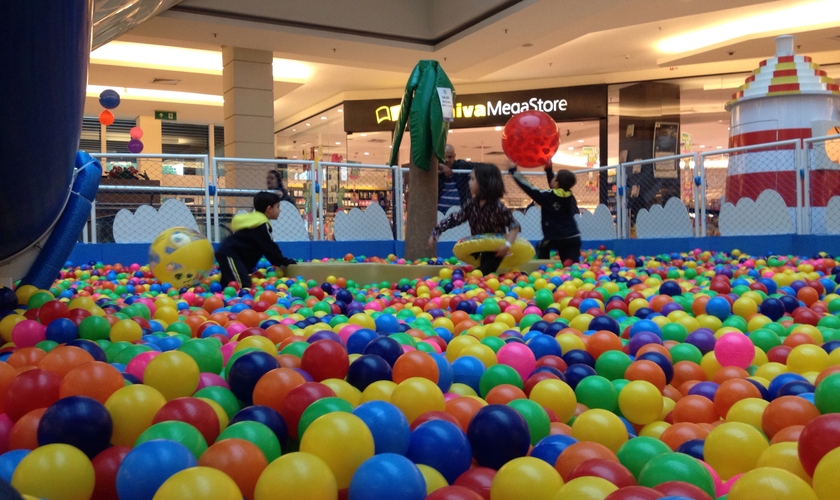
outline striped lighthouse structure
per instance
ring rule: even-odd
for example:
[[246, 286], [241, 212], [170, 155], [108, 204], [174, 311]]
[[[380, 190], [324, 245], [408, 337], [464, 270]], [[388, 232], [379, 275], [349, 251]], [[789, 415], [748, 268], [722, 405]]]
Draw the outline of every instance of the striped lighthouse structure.
[[[761, 62], [724, 108], [731, 113], [729, 147], [756, 146], [762, 144], [793, 139], [802, 140], [823, 135], [834, 126], [840, 125], [840, 86], [813, 62], [810, 57], [794, 54], [794, 37], [785, 35], [776, 38], [776, 55]], [[725, 196], [726, 201], [735, 204], [742, 198], [756, 199], [765, 190], [776, 191], [784, 201], [792, 220], [796, 221], [797, 191], [794, 145], [756, 149], [730, 154], [727, 176]], [[831, 161], [820, 161], [810, 173], [810, 198], [812, 230], [819, 231], [819, 227], [824, 227], [825, 208], [832, 196], [840, 195], [840, 165]]]

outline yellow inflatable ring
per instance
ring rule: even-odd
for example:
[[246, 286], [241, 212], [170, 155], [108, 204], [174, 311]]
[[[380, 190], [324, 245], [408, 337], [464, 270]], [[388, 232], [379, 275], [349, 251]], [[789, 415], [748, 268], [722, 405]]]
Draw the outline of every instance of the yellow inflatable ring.
[[[480, 266], [480, 261], [474, 254], [482, 252], [494, 252], [505, 244], [506, 238], [504, 234], [481, 234], [460, 239], [455, 244], [453, 250], [454, 255], [459, 259], [464, 262], [475, 267]], [[535, 250], [532, 244], [526, 239], [518, 237], [512, 245], [509, 253], [500, 264], [500, 268], [510, 269], [521, 265], [533, 259], [535, 255]]]

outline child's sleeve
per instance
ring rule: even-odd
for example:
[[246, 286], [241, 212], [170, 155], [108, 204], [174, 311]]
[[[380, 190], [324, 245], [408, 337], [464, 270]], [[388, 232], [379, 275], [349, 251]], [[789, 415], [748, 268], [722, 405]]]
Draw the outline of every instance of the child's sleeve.
[[513, 179], [526, 194], [537, 203], [541, 205], [550, 201], [547, 197], [552, 193], [549, 191], [541, 191], [529, 183], [520, 172], [517, 171], [515, 167], [509, 170], [513, 173]]
[[438, 240], [441, 234], [447, 230], [462, 224], [467, 220], [466, 218], [465, 207], [462, 207], [460, 211], [451, 214], [435, 226], [431, 234], [431, 236], [436, 240]]
[[270, 263], [275, 266], [286, 266], [297, 263], [297, 261], [293, 259], [284, 256], [277, 243], [272, 240], [268, 227], [268, 223], [264, 226], [265, 230], [258, 233], [259, 234], [258, 241], [263, 254]]
[[510, 209], [499, 202], [499, 206], [501, 211], [501, 215], [504, 226], [508, 228], [508, 231], [517, 230], [521, 230], [521, 226], [513, 215], [513, 213]]

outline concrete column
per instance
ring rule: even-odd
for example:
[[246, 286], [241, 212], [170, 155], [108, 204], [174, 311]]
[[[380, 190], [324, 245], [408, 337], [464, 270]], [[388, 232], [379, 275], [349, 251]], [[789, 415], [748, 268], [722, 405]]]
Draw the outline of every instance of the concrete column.
[[[135, 125], [143, 130], [143, 136], [140, 140], [143, 144], [143, 149], [142, 154], [162, 154], [162, 123], [153, 116], [138, 116], [135, 121]], [[163, 180], [164, 176], [162, 170], [162, 161], [158, 159], [143, 159], [138, 161], [138, 170], [147, 174], [151, 180]], [[169, 185], [163, 183], [160, 185]]]
[[274, 115], [273, 76], [272, 67], [273, 55], [271, 51], [256, 50], [227, 46], [222, 48], [223, 56], [223, 77], [225, 144], [225, 156], [230, 157], [275, 159], [274, 138]]

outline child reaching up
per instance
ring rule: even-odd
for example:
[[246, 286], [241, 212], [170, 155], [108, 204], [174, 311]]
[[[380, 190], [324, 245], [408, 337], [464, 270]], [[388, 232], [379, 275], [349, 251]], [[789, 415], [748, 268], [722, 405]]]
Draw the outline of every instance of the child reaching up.
[[551, 178], [551, 164], [547, 164], [546, 172], [549, 177], [550, 190], [539, 190], [529, 183], [522, 174], [518, 172], [515, 166], [509, 170], [518, 186], [541, 207], [541, 224], [544, 237], [537, 247], [538, 259], [549, 259], [551, 250], [557, 250], [560, 261], [567, 265], [578, 261], [580, 257], [581, 237], [574, 216], [579, 213], [575, 197], [571, 192], [571, 188], [576, 184], [576, 176], [569, 170], [560, 170]]
[[495, 165], [478, 163], [470, 173], [469, 188], [472, 197], [464, 204], [459, 212], [452, 214], [440, 222], [434, 229], [429, 239], [429, 246], [434, 249], [438, 239], [444, 231], [468, 222], [472, 235], [506, 233], [506, 243], [495, 251], [478, 253], [480, 264], [479, 269], [485, 276], [496, 271], [504, 258], [508, 253], [520, 230], [520, 225], [514, 218], [511, 211], [500, 200], [505, 191], [501, 173]]
[[234, 281], [239, 283], [241, 288], [251, 287], [251, 273], [261, 257], [265, 256], [272, 265], [285, 269], [288, 265], [297, 263], [294, 259], [285, 257], [277, 244], [272, 240], [270, 220], [276, 220], [280, 213], [280, 197], [277, 193], [263, 191], [256, 194], [254, 198], [254, 211], [237, 215], [232, 220], [233, 233], [225, 239], [215, 254], [221, 271], [221, 285], [225, 286]]

